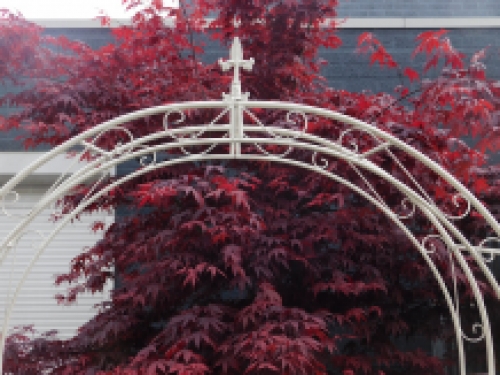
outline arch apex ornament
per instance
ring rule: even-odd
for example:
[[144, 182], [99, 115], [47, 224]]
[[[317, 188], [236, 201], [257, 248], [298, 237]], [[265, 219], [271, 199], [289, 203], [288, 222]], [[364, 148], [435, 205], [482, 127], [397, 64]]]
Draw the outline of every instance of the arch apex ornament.
[[[0, 212], [16, 221], [16, 227], [0, 241], [0, 272], [8, 272], [6, 257], [15, 252], [18, 240], [27, 233], [36, 232], [35, 220], [42, 211], [83, 184], [89, 184], [88, 194], [71, 211], [63, 213], [51, 232], [44, 235], [40, 244], [33, 252], [33, 257], [24, 265], [25, 269], [10, 299], [6, 301], [2, 332], [8, 333], [10, 315], [27, 277], [54, 237], [78, 215], [119, 186], [147, 173], [178, 164], [198, 161], [240, 159], [279, 163], [315, 172], [349, 189], [381, 212], [414, 246], [429, 268], [441, 291], [455, 330], [460, 375], [466, 375], [464, 341], [484, 342], [487, 373], [492, 375], [496, 373], [492, 334], [484, 299], [471, 262], [500, 297], [500, 286], [486, 264], [500, 254], [500, 225], [492, 214], [463, 184], [436, 162], [396, 137], [370, 124], [331, 110], [289, 102], [249, 100], [249, 93], [242, 94], [240, 75], [241, 69], [252, 70], [254, 59], [245, 60], [240, 38], [234, 37], [228, 61], [218, 60], [224, 72], [234, 68], [230, 92], [223, 95], [223, 100], [177, 103], [144, 109], [117, 117], [75, 136], [45, 154], [0, 187]], [[10, 214], [9, 208], [23, 199], [15, 190], [18, 185], [56, 157], [71, 152], [77, 155], [73, 160], [78, 167], [74, 173], [63, 173], [38, 202], [34, 203], [28, 216], [17, 217]], [[462, 321], [459, 307], [461, 300], [456, 278], [450, 282], [432, 259], [438, 250], [444, 251], [454, 274], [459, 268], [470, 287], [479, 321]], [[447, 190], [454, 193], [452, 204], [442, 205], [405, 165], [403, 161], [411, 159], [436, 176]], [[486, 222], [489, 231], [482, 241], [468, 238], [455, 224], [467, 216], [472, 210]], [[147, 134], [136, 135], [126, 124], [152, 116], [163, 116], [163, 125]], [[140, 160], [141, 168], [109, 181], [105, 180], [116, 166], [130, 160]], [[319, 137], [311, 132], [313, 120], [329, 122], [332, 130], [330, 138]], [[385, 199], [382, 187], [390, 185], [401, 195], [400, 208]], [[429, 233], [416, 233], [407, 220], [416, 216], [430, 227]], [[190, 110], [208, 111], [210, 121], [200, 124], [189, 118]], [[108, 132], [120, 133], [120, 140], [108, 147], [102, 145], [101, 138]], [[0, 375], [2, 370], [6, 333], [0, 337]], [[388, 161], [386, 166], [373, 162], [374, 156]], [[77, 163], [90, 154], [94, 156], [83, 166]], [[461, 212], [451, 212], [447, 206], [452, 206]], [[472, 329], [477, 338], [466, 335]], [[343, 162], [344, 170], [334, 166]], [[466, 259], [463, 254], [469, 255], [472, 260]]]
[[240, 69], [244, 69], [248, 71], [252, 70], [255, 60], [252, 58], [244, 60], [242, 44], [239, 37], [234, 37], [230, 50], [229, 60], [225, 61], [219, 58], [219, 64], [224, 72], [232, 68], [234, 69], [233, 82], [232, 80], [231, 89], [229, 95], [223, 93], [223, 97], [227, 100], [248, 100], [249, 96], [249, 93], [242, 94], [240, 75]]

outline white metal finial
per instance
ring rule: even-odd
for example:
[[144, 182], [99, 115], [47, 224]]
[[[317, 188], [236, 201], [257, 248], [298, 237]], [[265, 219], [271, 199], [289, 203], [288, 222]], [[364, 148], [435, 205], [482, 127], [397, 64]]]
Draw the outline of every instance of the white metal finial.
[[248, 60], [243, 60], [243, 51], [241, 43], [239, 37], [234, 37], [232, 45], [230, 51], [230, 56], [229, 60], [225, 61], [221, 59], [219, 61], [221, 68], [225, 71], [229, 70], [230, 68], [234, 68], [234, 75], [231, 87], [230, 98], [239, 100], [242, 99], [241, 85], [240, 76], [240, 69], [244, 69], [248, 71], [252, 69], [254, 62], [253, 57]]

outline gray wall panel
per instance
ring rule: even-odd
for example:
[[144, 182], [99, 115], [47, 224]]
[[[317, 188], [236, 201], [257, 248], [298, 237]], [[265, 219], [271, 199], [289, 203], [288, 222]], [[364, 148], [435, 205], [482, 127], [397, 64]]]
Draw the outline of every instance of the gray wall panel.
[[[396, 70], [370, 66], [368, 56], [360, 55], [355, 52], [359, 35], [366, 31], [373, 32], [402, 67], [410, 66], [418, 71], [422, 67], [423, 59], [419, 58], [412, 60], [411, 54], [416, 45], [415, 38], [426, 29], [342, 29], [337, 32], [343, 43], [341, 47], [335, 50], [324, 50], [320, 53], [321, 57], [328, 61], [328, 65], [323, 69], [323, 73], [331, 86], [335, 88], [356, 91], [369, 90], [375, 92], [386, 91], [391, 92], [395, 86], [401, 84]], [[489, 46], [489, 52], [485, 60], [488, 75], [491, 79], [500, 80], [499, 52], [500, 48], [500, 29], [493, 28], [489, 29], [456, 29], [450, 30], [449, 35], [452, 43], [456, 48], [470, 57], [474, 53], [483, 48]], [[437, 73], [432, 71], [427, 74], [431, 77]]]
[[[418, 69], [422, 62], [421, 60], [412, 61], [410, 57], [415, 44], [415, 37], [425, 29], [342, 29], [337, 32], [343, 42], [342, 46], [335, 50], [321, 50], [320, 56], [329, 62], [324, 68], [323, 73], [333, 88], [355, 91], [369, 90], [373, 92], [390, 91], [401, 82], [398, 75], [394, 70], [369, 65], [369, 58], [355, 53], [358, 36], [365, 31], [373, 31], [389, 51], [402, 66], [412, 66]], [[500, 28], [490, 28], [488, 29], [452, 29], [449, 34], [453, 44], [460, 50], [469, 55], [486, 46], [490, 46], [490, 51], [485, 61], [488, 68], [488, 76], [493, 79], [500, 79], [499, 51], [500, 47]], [[109, 29], [101, 28], [94, 29], [49, 29], [45, 32], [51, 35], [65, 35], [71, 39], [77, 39], [87, 43], [93, 48], [97, 48], [108, 43], [113, 40]], [[216, 62], [220, 57], [226, 57], [228, 53], [227, 48], [221, 46], [208, 38], [204, 38], [206, 43], [206, 52], [202, 60], [208, 63]], [[0, 133], [0, 151], [6, 151], [23, 150], [22, 145], [15, 140], [19, 132]], [[13, 109], [0, 108], [0, 112], [4, 115]], [[11, 89], [7, 87], [0, 87], [0, 95]], [[351, 0], [349, 7], [362, 0]], [[345, 6], [346, 2], [341, 2], [341, 8]], [[258, 56], [254, 56], [258, 65]], [[41, 146], [38, 150], [47, 149]]]
[[[105, 45], [113, 40], [110, 29], [102, 28], [56, 28], [52, 29], [46, 29], [44, 34], [56, 37], [64, 35], [71, 40], [78, 40], [88, 44], [91, 48], [96, 49]], [[25, 150], [22, 144], [17, 138], [23, 133], [20, 131], [14, 130], [7, 132], [0, 132], [0, 152], [21, 151]], [[4, 95], [9, 92], [14, 92], [17, 90], [9, 85], [3, 84], [5, 85], [0, 85], [0, 96]], [[6, 116], [15, 111], [15, 108], [0, 107], [0, 115]], [[50, 149], [50, 147], [43, 145], [28, 151], [41, 151]]]
[[429, 17], [487, 17], [500, 16], [500, 4], [498, 0], [476, 0], [472, 1], [468, 0], [339, 0], [338, 15], [342, 17]]

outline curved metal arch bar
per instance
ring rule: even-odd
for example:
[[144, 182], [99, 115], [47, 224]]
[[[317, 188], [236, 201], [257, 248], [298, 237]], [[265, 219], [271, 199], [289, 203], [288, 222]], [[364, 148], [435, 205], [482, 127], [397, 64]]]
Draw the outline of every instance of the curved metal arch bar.
[[[271, 130], [277, 134], [288, 134], [293, 133], [297, 136], [296, 141], [299, 137], [305, 140], [326, 146], [329, 152], [322, 150], [312, 150], [344, 159], [357, 164], [362, 167], [376, 173], [381, 177], [387, 180], [394, 185], [399, 184], [403, 193], [406, 186], [401, 184], [391, 176], [387, 177], [387, 173], [365, 159], [359, 157], [359, 155], [335, 143], [316, 136], [304, 133], [287, 131], [281, 128], [270, 127]], [[484, 263], [482, 256], [477, 254], [467, 240], [449, 221], [438, 209], [431, 204], [427, 204], [428, 207], [436, 216], [455, 236], [461, 240], [474, 258], [498, 295], [500, 296], [500, 289], [497, 282], [489, 269]], [[151, 147], [147, 148], [145, 153], [151, 153], [157, 150], [182, 147], [190, 145], [196, 145], [205, 144], [206, 142], [222, 144], [236, 141], [235, 140], [213, 139], [206, 139], [193, 143], [188, 139], [184, 139], [180, 142], [174, 142], [164, 146]], [[171, 132], [161, 132], [137, 139], [121, 147], [124, 149], [136, 146], [149, 140], [168, 135]], [[277, 139], [270, 141], [269, 139], [247, 138], [243, 140], [236, 140], [242, 143], [262, 143], [283, 144], [284, 139]], [[64, 186], [71, 185], [74, 179], [78, 179], [81, 174], [76, 174], [65, 183], [58, 187], [59, 191], [58, 195], [61, 197], [65, 190], [61, 190]], [[298, 143], [291, 144], [287, 143], [287, 145], [311, 150], [316, 145], [310, 144], [306, 145]], [[82, 172], [89, 169], [97, 164], [109, 160], [104, 157], [82, 169]], [[24, 222], [19, 224], [16, 230], [18, 235], [25, 222], [32, 219], [37, 214], [36, 209], [30, 215], [31, 217]], [[199, 127], [191, 127], [189, 128], [179, 129], [175, 132], [180, 133], [188, 131], [199, 131]], [[0, 254], [0, 265], [7, 254], [8, 248], [4, 246], [5, 249], [4, 254]], [[214, 127], [214, 130], [223, 131], [227, 131], [227, 126]], [[259, 127], [253, 127], [247, 126], [248, 131], [259, 130]], [[450, 240], [446, 244], [455, 251], [452, 241]], [[7, 238], [5, 244], [13, 240], [12, 236]], [[119, 158], [114, 160], [123, 160], [118, 152]], [[44, 199], [39, 202], [39, 205], [43, 205]]]
[[[424, 164], [440, 176], [452, 186], [479, 212], [494, 231], [500, 238], [500, 226], [491, 214], [478, 199], [465, 188], [458, 180], [432, 160], [417, 150], [384, 131], [364, 122], [337, 112], [316, 107], [287, 102], [265, 101], [240, 101], [236, 103], [224, 101], [200, 101], [159, 106], [133, 112], [103, 123], [69, 140], [46, 154], [25, 168], [0, 189], [0, 198], [6, 196], [11, 190], [16, 185], [32, 172], [55, 156], [78, 144], [82, 141], [114, 127], [143, 117], [165, 113], [169, 111], [180, 111], [190, 109], [229, 108], [233, 107], [244, 108], [258, 108], [301, 111], [346, 123], [358, 129], [374, 135], [390, 143], [390, 145], [399, 148]], [[481, 258], [472, 248], [467, 248], [488, 279], [493, 287], [496, 282]], [[500, 291], [497, 287], [497, 294], [500, 299]], [[233, 138], [232, 142], [239, 142]], [[244, 130], [249, 130], [244, 125]], [[291, 135], [294, 131], [288, 131]]]
[[[167, 108], [182, 108], [186, 109], [193, 108], [222, 108], [227, 106], [226, 102], [218, 102], [219, 106], [213, 105], [217, 102], [200, 102], [198, 103], [189, 103], [185, 105], [178, 105], [162, 107], [158, 107], [129, 114], [103, 124], [96, 129], [86, 132], [62, 145], [40, 159], [27, 168], [7, 184], [0, 191], [0, 195], [4, 195], [7, 192], [27, 175], [52, 157], [62, 152], [100, 130], [106, 129], [121, 123], [133, 120], [148, 115], [161, 113]], [[402, 142], [380, 130], [365, 123], [334, 112], [313, 107], [301, 106], [291, 103], [279, 103], [276, 105], [272, 102], [247, 102], [247, 107], [266, 107], [265, 103], [269, 103], [268, 108], [277, 109], [309, 109], [308, 112], [347, 123], [351, 120], [357, 128], [364, 130], [368, 130], [383, 139], [387, 139], [391, 140], [391, 145], [399, 147], [421, 161], [425, 164], [434, 163], [428, 157], [426, 162], [426, 157]], [[498, 225], [489, 213], [474, 196], [449, 174], [443, 176], [444, 171], [436, 164], [432, 169], [450, 183], [450, 185], [455, 187], [465, 198], [470, 200], [475, 208], [480, 212], [487, 221], [492, 220], [496, 224], [490, 226], [498, 233]], [[483, 270], [491, 283], [498, 293], [498, 286], [493, 283], [488, 272], [489, 271], [464, 237], [452, 226], [446, 225], [451, 231], [467, 245], [473, 257], [475, 255], [479, 265]], [[243, 143], [248, 140], [231, 139], [231, 142], [238, 142]], [[266, 140], [252, 139], [252, 142], [257, 141], [264, 144]], [[461, 262], [461, 257], [458, 253], [457, 258], [462, 266], [466, 263]], [[446, 217], [440, 220], [447, 224]], [[222, 143], [220, 139], [211, 141]], [[434, 207], [430, 207], [430, 211], [435, 211]], [[448, 237], [448, 244], [452, 245], [451, 241]], [[440, 218], [440, 214], [435, 212], [436, 216]], [[463, 270], [468, 273], [467, 267]], [[198, 104], [203, 103], [204, 107]], [[456, 250], [451, 246], [452, 251]], [[276, 140], [272, 143], [277, 144]], [[293, 147], [297, 144], [291, 144]]]
[[[264, 143], [283, 144], [292, 144], [292, 143], [288, 141], [281, 141], [277, 142], [275, 139], [274, 141], [267, 139], [245, 139], [241, 142], [256, 142], [256, 141]], [[315, 150], [325, 154], [330, 154], [337, 157], [340, 155], [334, 155], [337, 153], [328, 152], [329, 150], [322, 149], [305, 144], [297, 144], [296, 142], [292, 145], [296, 146], [300, 146], [303, 148]], [[444, 239], [446, 240], [447, 234], [435, 219], [425, 207], [421, 207], [430, 219], [434, 219], [434, 223], [438, 229], [441, 228], [441, 230], [444, 235]], [[204, 159], [229, 159], [233, 157], [230, 155], [212, 155], [211, 154], [209, 158], [208, 155], [203, 155]], [[148, 150], [142, 150], [133, 154], [127, 155], [125, 159], [129, 159], [135, 157], [146, 154], [152, 150], [150, 149]], [[182, 143], [188, 145], [205, 143], [209, 143], [215, 141], [212, 139], [205, 139], [201, 141], [193, 141]], [[486, 334], [488, 335], [489, 324], [487, 322], [487, 318], [482, 317], [483, 322], [486, 330]], [[482, 305], [480, 296], [476, 295], [476, 299], [478, 299], [478, 306]], [[390, 181], [395, 185], [401, 184], [392, 178], [392, 176], [388, 176], [394, 181]], [[474, 285], [475, 281], [472, 275], [470, 273], [469, 277], [471, 278], [471, 284]], [[412, 197], [412, 199], [417, 201], [421, 198], [413, 192], [416, 197]], [[178, 143], [173, 145], [168, 145], [171, 147], [179, 147]], [[195, 155], [197, 158], [197, 160], [201, 160], [199, 155]], [[116, 163], [121, 160], [115, 160], [110, 163]], [[89, 176], [81, 176], [82, 180]], [[248, 158], [258, 159], [258, 158], [250, 156]], [[423, 202], [424, 206], [429, 204], [427, 202]], [[226, 142], [230, 143], [230, 140], [225, 140]], [[263, 161], [265, 159], [270, 160], [268, 158], [262, 158]], [[95, 173], [95, 171], [91, 171], [90, 174]], [[467, 268], [463, 270], [467, 273]], [[65, 192], [59, 192], [60, 195]], [[419, 202], [415, 202], [419, 205], [420, 206]], [[449, 242], [452, 240], [448, 238]], [[435, 207], [429, 207], [432, 209]], [[105, 169], [107, 166], [104, 166]], [[466, 262], [465, 265], [467, 267]]]
[[[495, 219], [479, 200], [464, 187], [456, 178], [425, 155], [392, 135], [370, 124], [346, 115], [330, 110], [317, 107], [288, 102], [247, 100], [238, 102], [237, 106], [243, 108], [254, 108], [301, 111], [346, 123], [358, 129], [366, 131], [388, 142], [393, 146], [402, 150], [421, 162], [443, 178], [470, 202], [475, 209], [481, 214], [500, 238], [500, 226]], [[88, 138], [97, 135], [101, 132], [116, 126], [148, 116], [163, 114], [169, 111], [180, 111], [190, 109], [203, 109], [230, 108], [236, 105], [226, 101], [200, 101], [196, 102], [178, 103], [153, 107], [126, 114], [105, 122], [76, 136], [53, 149], [25, 168], [0, 188], [0, 197], [4, 196], [15, 186], [32, 172], [57, 155], [64, 152]], [[247, 130], [246, 125], [243, 130]]]
[[243, 102], [242, 105], [247, 108], [274, 109], [302, 111], [308, 113], [332, 119], [352, 126], [358, 129], [366, 131], [388, 142], [393, 146], [405, 152], [421, 162], [444, 179], [469, 201], [473, 206], [485, 219], [494, 231], [500, 236], [500, 225], [486, 207], [459, 181], [451, 174], [431, 159], [414, 148], [390, 134], [372, 125], [352, 117], [330, 110], [317, 107], [288, 102], [268, 101], [260, 101], [256, 100]]
[[[336, 157], [340, 157], [363, 166], [362, 164], [370, 164], [363, 167], [375, 173], [384, 178], [400, 189], [406, 196], [410, 197], [415, 194], [415, 198], [410, 199], [419, 206], [424, 205], [438, 217], [440, 217], [446, 223], [450, 230], [455, 231], [460, 234], [441, 212], [424, 200], [423, 200], [412, 191], [410, 195], [404, 191], [409, 189], [406, 186], [366, 160], [351, 159], [352, 157], [328, 150], [323, 149], [307, 144], [293, 143], [293, 146], [320, 152], [320, 153], [329, 154]], [[454, 253], [466, 275], [474, 290], [481, 312], [484, 310], [480, 306], [483, 306], [482, 299], [475, 280], [460, 252], [455, 249], [451, 240], [445, 232], [441, 229], [444, 241]], [[256, 142], [278, 144], [291, 144], [290, 141], [262, 139], [248, 139], [240, 140], [243, 142]], [[210, 139], [195, 141], [186, 141], [181, 144], [186, 145], [200, 144], [213, 142], [216, 140]], [[441, 226], [432, 215], [427, 215], [436, 228]], [[64, 190], [52, 192], [53, 196], [60, 196], [64, 194]], [[128, 159], [140, 154], [147, 154], [151, 149], [144, 151], [125, 158]], [[464, 237], [463, 242], [466, 247], [470, 247], [470, 245]], [[233, 140], [219, 140], [220, 143], [228, 143]], [[168, 147], [182, 147], [177, 143], [172, 145], [168, 145]], [[112, 162], [116, 163], [120, 160], [126, 160], [122, 158]], [[95, 174], [96, 170], [90, 173], [90, 175]], [[482, 318], [486, 325], [487, 319]], [[8, 237], [7, 242], [12, 239]], [[31, 214], [36, 215], [36, 211]], [[89, 176], [83, 176], [84, 179]], [[419, 199], [422, 203], [417, 202]]]
[[[325, 176], [344, 185], [357, 193], [368, 201], [373, 204], [402, 230], [420, 253], [428, 265], [442, 292], [449, 310], [455, 330], [461, 375], [465, 375], [465, 353], [463, 344], [462, 329], [460, 320], [455, 310], [452, 298], [440, 273], [429, 256], [427, 249], [421, 244], [398, 217], [386, 206], [381, 202], [357, 186], [345, 179], [328, 171], [322, 169], [318, 170], [310, 165], [302, 162], [274, 157], [263, 156], [259, 159], [286, 164], [307, 169]], [[129, 180], [157, 169], [192, 161], [198, 161], [202, 159], [195, 156], [182, 157], [139, 170], [123, 177], [118, 181], [112, 184], [93, 196], [87, 201], [73, 210], [69, 216], [68, 214], [46, 238], [33, 257], [23, 274], [21, 279], [16, 288], [3, 323], [3, 332], [7, 332], [12, 309], [16, 302], [17, 297], [33, 267], [53, 239], [73, 218], [84, 210], [89, 205], [115, 187], [120, 185]], [[232, 159], [231, 155], [222, 155], [214, 156], [210, 155], [207, 159], [215, 160], [228, 159]], [[0, 342], [0, 352], [3, 356], [4, 346], [4, 342]]]
[[[323, 150], [315, 147], [318, 146], [307, 144], [299, 144], [295, 143], [291, 145], [297, 148], [297, 146], [322, 153], [342, 158], [351, 162], [356, 163], [386, 179], [395, 186], [399, 185], [400, 190], [407, 195], [403, 190], [407, 187], [391, 176], [365, 159], [359, 159], [355, 153], [345, 151], [337, 145], [333, 144], [335, 149], [340, 149], [340, 151]], [[451, 231], [460, 238], [462, 238], [467, 249], [468, 247], [474, 256], [474, 251], [468, 242], [461, 234], [447, 219], [443, 214], [432, 205], [429, 205], [427, 201], [424, 200], [428, 207], [448, 228]], [[169, 144], [166, 148], [181, 147], [194, 144], [203, 144], [210, 141], [212, 143], [217, 141], [221, 144], [234, 141], [235, 140], [212, 139], [206, 139], [193, 143], [190, 141], [184, 141], [180, 143]], [[282, 140], [277, 140], [271, 141], [268, 139], [247, 138], [240, 141], [243, 143], [247, 142], [250, 143], [257, 142], [261, 143], [284, 144]], [[329, 141], [310, 135], [304, 135], [304, 138], [316, 138], [315, 140], [328, 145]], [[59, 187], [59, 192], [53, 190], [52, 195], [60, 196], [64, 193], [64, 189], [62, 190], [63, 185]], [[490, 276], [493, 281], [492, 286], [498, 291], [496, 283], [491, 274]], [[446, 244], [456, 251], [450, 239]], [[154, 148], [150, 148], [146, 149], [145, 153], [158, 148], [158, 147]], [[20, 224], [16, 230], [22, 228], [26, 221]], [[37, 212], [35, 208], [30, 216], [35, 216]], [[13, 239], [11, 235], [6, 241], [8, 242]], [[488, 276], [489, 269], [486, 267], [486, 276]], [[140, 142], [140, 138], [130, 143]], [[39, 206], [43, 205], [43, 198], [40, 202]], [[124, 160], [123, 158], [114, 160]], [[98, 173], [95, 170], [93, 174]], [[32, 220], [32, 217], [26, 220]], [[455, 253], [460, 256], [459, 252]], [[81, 176], [79, 173], [77, 176]]]
[[33, 172], [46, 163], [58, 155], [66, 152], [73, 147], [78, 145], [87, 139], [98, 135], [102, 132], [117, 126], [146, 117], [155, 115], [164, 114], [170, 110], [209, 109], [228, 108], [232, 105], [225, 101], [192, 101], [194, 102], [176, 103], [168, 105], [157, 106], [132, 112], [104, 122], [92, 128], [77, 135], [58, 146], [55, 147], [23, 169], [0, 188], [0, 198], [4, 196]]

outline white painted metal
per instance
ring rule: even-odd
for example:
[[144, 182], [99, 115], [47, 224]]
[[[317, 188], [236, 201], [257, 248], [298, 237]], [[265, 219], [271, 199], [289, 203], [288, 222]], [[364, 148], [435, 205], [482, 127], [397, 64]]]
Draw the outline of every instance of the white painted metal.
[[[484, 341], [486, 347], [485, 362], [490, 375], [495, 374], [495, 366], [492, 334], [487, 312], [477, 280], [463, 256], [464, 251], [473, 258], [495, 292], [500, 298], [500, 287], [486, 264], [499, 252], [491, 245], [500, 239], [500, 225], [482, 203], [456, 179], [440, 166], [410, 146], [372, 125], [329, 110], [292, 103], [248, 100], [248, 94], [242, 94], [238, 68], [250, 69], [254, 61], [244, 60], [240, 42], [235, 38], [229, 61], [220, 63], [224, 69], [235, 68], [231, 92], [221, 101], [190, 102], [150, 108], [125, 115], [104, 123], [75, 137], [54, 149], [23, 170], [0, 189], [0, 198], [7, 201], [18, 197], [14, 190], [19, 183], [58, 156], [77, 147], [85, 148], [80, 153], [92, 152], [95, 159], [70, 176], [64, 174], [31, 209], [30, 214], [19, 220], [17, 226], [3, 240], [0, 246], [0, 268], [15, 247], [16, 241], [30, 231], [34, 220], [46, 207], [69, 192], [75, 186], [96, 176], [104, 177], [118, 164], [131, 159], [139, 160], [144, 167], [118, 179], [104, 188], [97, 189], [97, 182], [93, 184], [91, 191], [73, 211], [65, 215], [52, 231], [44, 236], [13, 292], [13, 297], [8, 303], [2, 332], [8, 332], [9, 316], [26, 279], [52, 240], [74, 216], [115, 187], [143, 174], [176, 164], [193, 161], [234, 159], [251, 160], [264, 160], [301, 167], [326, 176], [350, 188], [376, 207], [399, 227], [420, 253], [428, 265], [443, 293], [443, 297], [447, 303], [456, 332], [460, 374], [465, 375], [466, 364], [464, 341], [476, 342]], [[398, 153], [404, 153], [436, 173], [456, 191], [453, 204], [460, 200], [467, 202], [465, 210], [454, 214], [443, 212], [430, 195], [409, 172], [398, 157]], [[478, 322], [461, 322], [459, 297], [456, 282], [448, 286], [430, 257], [437, 240], [445, 245], [449, 252], [451, 267], [460, 267], [471, 287], [478, 313]], [[491, 236], [477, 244], [472, 244], [453, 224], [473, 212], [482, 216], [491, 228]], [[308, 133], [308, 121], [314, 117], [335, 121], [345, 127], [336, 141], [326, 140]], [[137, 138], [125, 127], [128, 122], [151, 115], [163, 115], [163, 130]], [[367, 173], [388, 182], [401, 192], [403, 213], [388, 205], [370, 182]], [[436, 231], [422, 238], [414, 235], [403, 221], [417, 213], [427, 219]], [[363, 182], [360, 187], [329, 169], [329, 160], [344, 160]], [[219, 110], [219, 114], [208, 124], [195, 125], [184, 123], [190, 109], [202, 110], [206, 109]], [[376, 153], [391, 158], [411, 183], [407, 184], [370, 160]], [[284, 122], [296, 130], [262, 123], [255, 111], [264, 109], [285, 112]], [[111, 150], [103, 150], [96, 141], [108, 131], [122, 132], [127, 141]], [[358, 133], [370, 138], [374, 145], [369, 151], [361, 152], [353, 135]], [[309, 153], [309, 160], [293, 158], [294, 149]], [[268, 145], [282, 145], [284, 150], [277, 154], [269, 151]], [[170, 151], [180, 152], [181, 156], [167, 160], [161, 159]], [[229, 153], [214, 153], [220, 145], [229, 145]], [[4, 335], [0, 344], [0, 353], [4, 347]], [[193, 146], [202, 147], [202, 151], [194, 151]], [[477, 335], [472, 337], [466, 333], [471, 331]], [[229, 123], [222, 122], [228, 117]], [[212, 138], [206, 137], [209, 131]]]
[[[63, 172], [72, 173], [82, 168], [86, 163], [80, 163], [75, 165], [75, 169], [67, 170], [68, 163], [73, 159], [69, 155], [61, 154], [40, 168], [27, 179], [23, 180], [23, 185], [31, 185], [35, 186], [44, 185], [50, 186]], [[21, 170], [39, 158], [45, 153], [42, 152], [0, 152], [0, 184], [4, 184]]]

